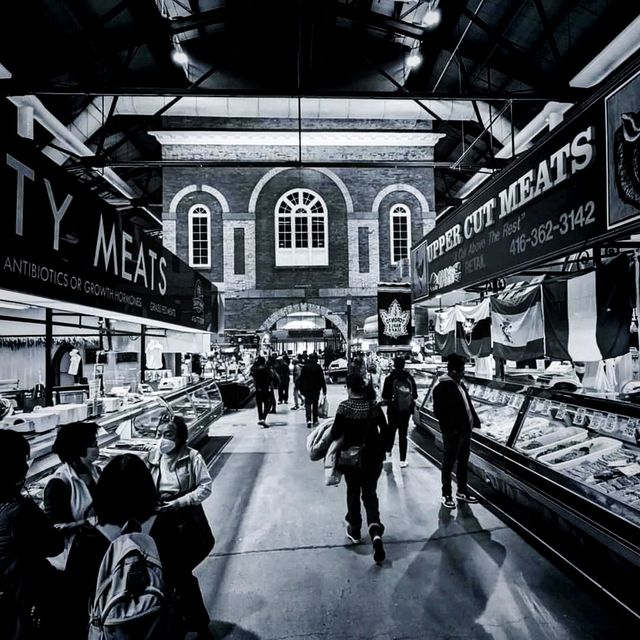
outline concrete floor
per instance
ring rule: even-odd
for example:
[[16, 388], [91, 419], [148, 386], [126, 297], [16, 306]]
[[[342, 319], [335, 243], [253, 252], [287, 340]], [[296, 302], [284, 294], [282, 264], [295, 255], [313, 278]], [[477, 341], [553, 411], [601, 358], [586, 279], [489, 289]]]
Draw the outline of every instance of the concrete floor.
[[[408, 468], [399, 469], [396, 443], [393, 468], [384, 470], [379, 483], [381, 514], [387, 530], [384, 538], [388, 557], [382, 567], [373, 564], [370, 544], [350, 545], [344, 534], [345, 486], [324, 487], [322, 462], [310, 463], [305, 447], [307, 431], [303, 411], [291, 411], [281, 404], [268, 429], [258, 427], [255, 409], [249, 408], [227, 414], [212, 426], [211, 434], [234, 436], [213, 466], [213, 494], [204, 505], [218, 541], [212, 554], [197, 570], [216, 636], [232, 640], [347, 639], [377, 640], [438, 638], [515, 640], [617, 638], [629, 630], [611, 609], [578, 586], [481, 505], [464, 506], [451, 513], [440, 507], [439, 470], [410, 447]], [[342, 383], [328, 387], [331, 413], [346, 393]]]

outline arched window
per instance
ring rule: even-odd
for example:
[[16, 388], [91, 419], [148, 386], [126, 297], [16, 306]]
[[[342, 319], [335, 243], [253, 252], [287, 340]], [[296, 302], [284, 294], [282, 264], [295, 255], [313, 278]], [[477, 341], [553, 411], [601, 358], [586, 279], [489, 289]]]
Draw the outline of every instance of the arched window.
[[189, 232], [189, 265], [198, 268], [205, 268], [211, 266], [211, 243], [210, 238], [211, 216], [210, 211], [205, 205], [199, 204], [195, 204], [189, 210], [188, 218]]
[[321, 197], [313, 191], [298, 188], [286, 192], [277, 202], [275, 212], [275, 240], [276, 266], [319, 266], [328, 265], [328, 233], [327, 208]]
[[391, 207], [390, 216], [390, 246], [391, 264], [397, 264], [400, 260], [408, 259], [411, 242], [411, 213], [409, 208], [403, 204], [396, 204]]

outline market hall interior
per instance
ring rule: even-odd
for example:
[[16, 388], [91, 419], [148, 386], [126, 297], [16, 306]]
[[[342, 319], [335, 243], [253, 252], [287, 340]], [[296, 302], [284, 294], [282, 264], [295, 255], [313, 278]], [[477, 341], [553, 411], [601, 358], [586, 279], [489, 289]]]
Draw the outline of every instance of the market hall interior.
[[[409, 639], [444, 638], [526, 640], [559, 638], [580, 640], [621, 637], [639, 627], [618, 610], [609, 606], [593, 589], [564, 572], [493, 513], [490, 506], [461, 504], [452, 512], [440, 505], [440, 469], [410, 443], [407, 468], [400, 468], [396, 444], [391, 465], [385, 464], [378, 486], [387, 558], [381, 566], [373, 563], [371, 544], [366, 538], [356, 546], [346, 538], [344, 516], [346, 509], [344, 481], [337, 487], [324, 486], [323, 462], [310, 462], [305, 443], [308, 434], [303, 413], [279, 405], [266, 430], [259, 426], [253, 407], [226, 414], [210, 428], [211, 435], [233, 437], [212, 462], [213, 493], [204, 506], [217, 538], [215, 549], [196, 571], [217, 637], [233, 640], [303, 638]], [[331, 414], [347, 394], [343, 384], [327, 386]]]

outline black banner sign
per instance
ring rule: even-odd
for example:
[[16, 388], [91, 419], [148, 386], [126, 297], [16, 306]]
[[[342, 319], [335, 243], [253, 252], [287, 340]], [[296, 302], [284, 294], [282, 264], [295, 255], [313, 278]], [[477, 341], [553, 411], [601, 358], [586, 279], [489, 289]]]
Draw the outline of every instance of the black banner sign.
[[[569, 123], [524, 158], [502, 173], [477, 195], [460, 207], [452, 217], [436, 227], [426, 238], [426, 262], [428, 266], [427, 296], [486, 282], [509, 273], [514, 273], [556, 255], [566, 255], [585, 246], [589, 241], [607, 231], [606, 193], [605, 184], [604, 108], [601, 101]], [[422, 290], [420, 283], [413, 283], [416, 293]], [[414, 254], [414, 265], [420, 259]], [[413, 252], [419, 254], [420, 245]]]
[[123, 220], [117, 211], [75, 181], [25, 141], [17, 138], [9, 142], [4, 141], [0, 150], [0, 201], [4, 217], [3, 232], [0, 236], [0, 287], [16, 291], [97, 308], [207, 331], [216, 330], [212, 316], [212, 307], [215, 288], [212, 284], [136, 226]]
[[409, 350], [412, 337], [411, 308], [412, 303], [411, 292], [411, 285], [407, 283], [379, 283], [378, 288], [378, 337], [379, 351]]

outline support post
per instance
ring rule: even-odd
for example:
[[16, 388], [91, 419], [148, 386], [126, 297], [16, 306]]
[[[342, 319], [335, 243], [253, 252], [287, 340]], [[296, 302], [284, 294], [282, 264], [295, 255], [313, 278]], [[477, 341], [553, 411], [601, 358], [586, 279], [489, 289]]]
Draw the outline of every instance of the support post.
[[46, 406], [52, 406], [53, 400], [52, 388], [54, 385], [54, 377], [52, 353], [53, 351], [53, 312], [51, 308], [46, 308], [45, 313], [45, 343], [44, 347], [45, 355], [45, 394]]
[[141, 324], [140, 337], [140, 382], [145, 384], [146, 360], [146, 326], [143, 324]]
[[352, 300], [350, 296], [347, 299], [347, 309], [346, 313], [347, 317], [347, 346], [346, 350], [347, 360], [347, 366], [349, 367], [351, 360], [351, 352], [352, 330]]

